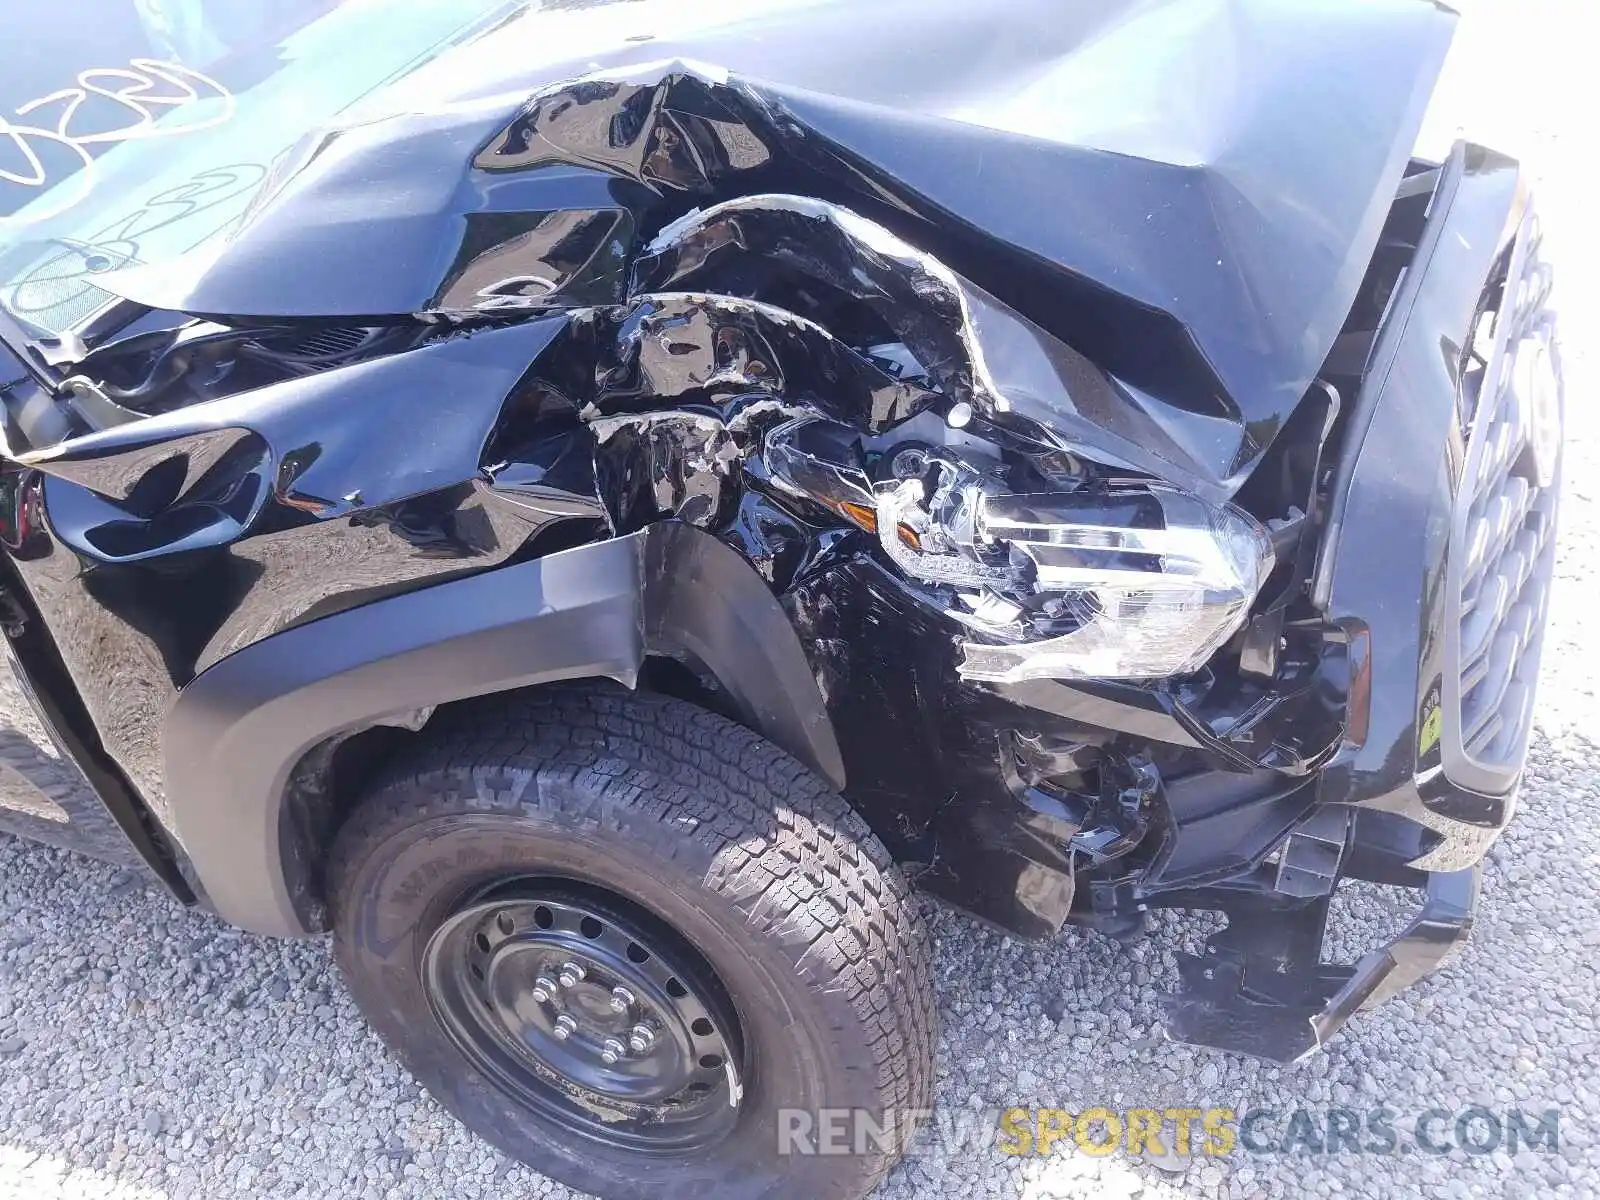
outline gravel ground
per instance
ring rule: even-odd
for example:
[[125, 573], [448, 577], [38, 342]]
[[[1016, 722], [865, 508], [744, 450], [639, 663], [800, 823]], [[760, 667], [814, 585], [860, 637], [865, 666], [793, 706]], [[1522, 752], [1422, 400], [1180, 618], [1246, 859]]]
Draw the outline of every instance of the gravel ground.
[[[1491, 857], [1476, 936], [1455, 966], [1346, 1030], [1327, 1053], [1291, 1070], [1164, 1044], [1156, 1038], [1155, 992], [1176, 980], [1172, 950], [1197, 941], [1204, 920], [1163, 919], [1155, 938], [1131, 950], [1071, 932], [1047, 947], [1012, 943], [948, 912], [930, 914], [939, 945], [940, 1104], [953, 1114], [1012, 1104], [1306, 1108], [1387, 1106], [1405, 1118], [1430, 1107], [1561, 1108], [1561, 1151], [1432, 1156], [1308, 1155], [1148, 1160], [1066, 1154], [1016, 1160], [984, 1148], [930, 1146], [886, 1183], [883, 1197], [1272, 1196], [1283, 1194], [1590, 1195], [1600, 1190], [1596, 975], [1600, 962], [1600, 795], [1591, 736], [1600, 653], [1589, 555], [1599, 517], [1593, 390], [1599, 263], [1586, 225], [1594, 88], [1587, 86], [1587, 2], [1483, 0], [1471, 8], [1444, 84], [1445, 108], [1481, 140], [1522, 155], [1536, 178], [1559, 272], [1571, 411], [1561, 570], [1525, 808]], [[322, 944], [260, 941], [148, 893], [125, 871], [0, 837], [0, 1198], [249, 1196], [472, 1197], [568, 1194], [468, 1136], [387, 1057], [347, 999]], [[1365, 890], [1344, 901], [1333, 928], [1336, 947], [1353, 956], [1404, 917], [1405, 898]]]

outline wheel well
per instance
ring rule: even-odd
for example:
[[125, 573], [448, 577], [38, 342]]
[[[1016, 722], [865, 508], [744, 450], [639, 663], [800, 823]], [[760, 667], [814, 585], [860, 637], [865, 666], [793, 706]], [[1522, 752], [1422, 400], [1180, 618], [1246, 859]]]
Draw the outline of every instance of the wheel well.
[[320, 900], [323, 847], [377, 765], [403, 748], [408, 729], [421, 729], [435, 705], [561, 681], [605, 679], [667, 693], [734, 717], [841, 789], [846, 781], [839, 745], [810, 664], [786, 612], [747, 559], [703, 530], [677, 522], [657, 522], [642, 531], [392, 597], [283, 631], [226, 657], [189, 683], [166, 717], [162, 743], [175, 828], [218, 915], [255, 932], [297, 936], [326, 923]]
[[[610, 679], [593, 678], [539, 685], [438, 705], [417, 729], [385, 724], [333, 735], [304, 752], [291, 773], [280, 815], [280, 839], [291, 889], [302, 901], [301, 910], [315, 916], [317, 931], [326, 930], [325, 864], [331, 844], [367, 787], [385, 765], [426, 737], [435, 717], [466, 705], [481, 707], [488, 700], [503, 699], [508, 705], [517, 695], [549, 688], [582, 685], [617, 690], [623, 686]], [[648, 655], [639, 673], [637, 690], [670, 696], [688, 702], [760, 733], [716, 679], [701, 668], [670, 656]]]

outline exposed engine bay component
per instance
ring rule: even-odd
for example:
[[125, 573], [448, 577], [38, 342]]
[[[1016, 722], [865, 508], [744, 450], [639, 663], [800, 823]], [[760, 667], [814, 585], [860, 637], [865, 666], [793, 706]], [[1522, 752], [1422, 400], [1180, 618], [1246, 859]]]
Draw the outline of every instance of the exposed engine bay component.
[[242, 352], [252, 357], [282, 366], [296, 373], [307, 373], [335, 366], [381, 352], [387, 342], [392, 350], [395, 343], [404, 340], [407, 331], [402, 327], [314, 326], [265, 331], [250, 338], [243, 345]]

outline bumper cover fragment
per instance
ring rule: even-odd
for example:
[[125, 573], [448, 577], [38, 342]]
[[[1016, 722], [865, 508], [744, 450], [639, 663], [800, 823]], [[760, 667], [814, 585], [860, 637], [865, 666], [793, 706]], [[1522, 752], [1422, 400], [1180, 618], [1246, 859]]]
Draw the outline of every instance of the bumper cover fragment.
[[[1309, 969], [1292, 965], [1319, 952], [1326, 915], [1326, 898], [1289, 913], [1277, 909], [1248, 916], [1232, 913], [1229, 926], [1211, 939], [1203, 956], [1179, 956], [1182, 991], [1167, 998], [1167, 1033], [1173, 1040], [1209, 1046], [1284, 1063], [1300, 1060], [1320, 1048], [1354, 1013], [1375, 1007], [1447, 963], [1471, 932], [1481, 880], [1481, 865], [1429, 875], [1424, 905], [1400, 934], [1352, 967], [1317, 962]], [[1255, 922], [1271, 922], [1270, 933]]]

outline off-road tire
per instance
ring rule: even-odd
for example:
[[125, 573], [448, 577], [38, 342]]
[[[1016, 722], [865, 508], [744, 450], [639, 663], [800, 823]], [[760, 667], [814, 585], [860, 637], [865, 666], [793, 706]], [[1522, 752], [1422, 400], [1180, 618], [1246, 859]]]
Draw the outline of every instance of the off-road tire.
[[[434, 718], [415, 752], [376, 781], [337, 835], [327, 874], [337, 961], [358, 1003], [381, 1037], [435, 1097], [470, 1129], [541, 1173], [611, 1200], [615, 1198], [856, 1197], [871, 1192], [905, 1146], [875, 1135], [880, 1126], [904, 1132], [930, 1101], [935, 1033], [929, 947], [909, 891], [881, 844], [844, 800], [798, 761], [748, 730], [680, 700], [595, 686], [572, 685], [462, 705]], [[688, 939], [725, 984], [743, 1027], [748, 1065], [738, 1125], [724, 1140], [686, 1155], [662, 1157], [574, 1142], [493, 1086], [444, 1035], [428, 1006], [418, 966], [424, 945], [464, 892], [506, 870], [547, 872], [604, 886], [653, 911]], [[850, 1109], [846, 1118], [818, 1118], [819, 1109]], [[815, 1148], [851, 1153], [793, 1153]]]

